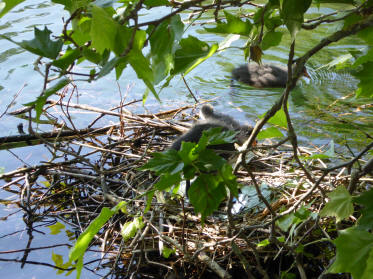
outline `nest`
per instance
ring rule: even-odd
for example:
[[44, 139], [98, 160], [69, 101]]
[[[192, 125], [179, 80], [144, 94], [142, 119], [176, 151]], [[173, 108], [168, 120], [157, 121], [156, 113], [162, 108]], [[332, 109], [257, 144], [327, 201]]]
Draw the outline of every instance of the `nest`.
[[[126, 201], [126, 213], [120, 212], [112, 217], [99, 231], [87, 250], [84, 265], [86, 269], [103, 277], [124, 278], [278, 278], [280, 271], [297, 274], [304, 273], [313, 278], [318, 276], [326, 269], [335, 249], [328, 241], [306, 245], [326, 236], [330, 238], [325, 229], [326, 226], [334, 226], [332, 222], [326, 223], [313, 215], [325, 201], [326, 193], [341, 184], [347, 185], [349, 177], [340, 170], [325, 173], [318, 170], [322, 162], [316, 159], [308, 161], [307, 166], [319, 183], [309, 181], [304, 172], [294, 160], [293, 147], [284, 143], [276, 144], [268, 141], [259, 144], [248, 153], [248, 166], [237, 170], [236, 176], [243, 189], [239, 197], [224, 202], [216, 213], [207, 217], [203, 226], [186, 198], [165, 192], [157, 193], [151, 202], [149, 211], [145, 210], [147, 203], [146, 194], [158, 179], [153, 173], [138, 170], [151, 158], [151, 153], [163, 151], [194, 120], [185, 116], [190, 114], [190, 106], [153, 115], [137, 115], [120, 112], [120, 123], [106, 128], [106, 135], [95, 135], [92, 131], [68, 141], [44, 142], [53, 155], [53, 161], [36, 166], [22, 168], [0, 176], [8, 181], [1, 188], [20, 196], [15, 203], [23, 209], [29, 240], [22, 259], [17, 261], [27, 264], [35, 226], [40, 223], [52, 225], [58, 222], [66, 225], [72, 233], [71, 240], [79, 236], [98, 215], [104, 207], [112, 208], [121, 201]], [[281, 229], [274, 227], [290, 213], [298, 212], [302, 209], [309, 214], [291, 234], [282, 222]], [[124, 240], [122, 232], [124, 225], [139, 217], [144, 225], [130, 237]], [[314, 153], [314, 149], [303, 147], [298, 152], [305, 156]], [[61, 271], [72, 270], [57, 264], [50, 265]], [[303, 257], [293, 247], [303, 247]]]

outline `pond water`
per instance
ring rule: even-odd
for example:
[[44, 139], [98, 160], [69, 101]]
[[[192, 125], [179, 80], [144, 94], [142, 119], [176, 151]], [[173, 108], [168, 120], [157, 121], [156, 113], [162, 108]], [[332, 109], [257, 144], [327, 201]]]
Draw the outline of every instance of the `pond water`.
[[[307, 65], [312, 80], [300, 80], [295, 90], [291, 93], [290, 108], [296, 129], [299, 134], [301, 142], [324, 145], [333, 140], [340, 144], [339, 151], [345, 152], [344, 142], [358, 150], [367, 143], [363, 131], [373, 131], [372, 110], [361, 110], [361, 105], [365, 104], [367, 100], [355, 100], [353, 95], [357, 82], [347, 69], [339, 71], [320, 67], [352, 49], [359, 50], [363, 44], [356, 38], [348, 38], [323, 50], [312, 58]], [[254, 124], [258, 117], [267, 111], [282, 93], [282, 89], [271, 89], [261, 90], [242, 85], [233, 89], [230, 86], [230, 72], [236, 66], [244, 63], [243, 51], [232, 48], [216, 54], [186, 76], [187, 83], [199, 99], [214, 99], [214, 105], [220, 110], [250, 124]], [[5, 111], [10, 103], [15, 99], [9, 111], [19, 108], [23, 104], [34, 100], [41, 92], [43, 79], [34, 69], [35, 56], [28, 53], [6, 40], [0, 38], [0, 115]], [[60, 5], [53, 5], [48, 1], [28, 0], [0, 19], [0, 33], [9, 36], [16, 41], [32, 39], [33, 28], [46, 26], [56, 34], [60, 32], [62, 24], [61, 14], [67, 15]], [[141, 98], [145, 90], [144, 84], [136, 78], [135, 72], [128, 68], [117, 83], [113, 73], [96, 82], [88, 83], [77, 82], [79, 93], [79, 103], [109, 109], [119, 104], [119, 86], [124, 93], [128, 88], [127, 101]], [[21, 214], [16, 207], [0, 205], [0, 217], [8, 216], [11, 212], [17, 212], [5, 221], [1, 221], [2, 229], [0, 235], [0, 252], [26, 248], [27, 236]], [[177, 77], [160, 93], [161, 105], [150, 95], [145, 107], [137, 105], [137, 112], [149, 111], [154, 112], [194, 102], [181, 78]], [[41, 145], [8, 151], [0, 150], [0, 166], [6, 172], [27, 164], [33, 165], [48, 159], [49, 154]], [[21, 271], [20, 264], [0, 262], [0, 278], [61, 278], [49, 267], [27, 265]], [[300, 55], [319, 42], [326, 35], [335, 31], [336, 25], [327, 24], [315, 31], [302, 31], [297, 38], [296, 55]], [[285, 35], [280, 46], [272, 48], [264, 53], [263, 61], [285, 64], [289, 49], [290, 37]], [[27, 123], [21, 120], [4, 114], [0, 120], [0, 137], [17, 134], [17, 124], [23, 122], [27, 128]], [[68, 243], [67, 237], [61, 235], [53, 236], [44, 228], [40, 228], [45, 234], [35, 235], [33, 246], [47, 246], [53, 244]], [[204, 32], [199, 25], [195, 25], [187, 32], [210, 43], [221, 42], [225, 37]], [[74, 122], [80, 127], [84, 127], [98, 115], [74, 113]], [[50, 254], [46, 255], [32, 252], [29, 259], [53, 264]], [[55, 253], [67, 255], [67, 246], [50, 249]], [[0, 191], [0, 200], [15, 198], [4, 192]], [[240, 47], [244, 46], [244, 38], [233, 43], [233, 46]], [[97, 277], [88, 272], [83, 272], [82, 278], [92, 278]], [[316, 14], [320, 11], [313, 7], [308, 14]], [[323, 8], [321, 12], [334, 11], [330, 8]], [[9, 236], [6, 235], [15, 231], [20, 232]], [[108, 123], [99, 123], [95, 126], [103, 125]], [[152, 14], [145, 14], [147, 18]], [[21, 252], [18, 257], [23, 257]]]

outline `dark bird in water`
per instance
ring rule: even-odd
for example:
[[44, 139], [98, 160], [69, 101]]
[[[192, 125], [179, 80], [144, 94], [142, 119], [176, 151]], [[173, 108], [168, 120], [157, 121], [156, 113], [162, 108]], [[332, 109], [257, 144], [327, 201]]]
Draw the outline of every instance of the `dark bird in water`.
[[[248, 84], [251, 86], [259, 88], [285, 88], [287, 80], [287, 67], [282, 66], [278, 65], [266, 64], [261, 65], [254, 63], [249, 63], [251, 64], [242, 65], [236, 68], [232, 72], [232, 79]], [[305, 67], [303, 69], [302, 75], [310, 78]]]

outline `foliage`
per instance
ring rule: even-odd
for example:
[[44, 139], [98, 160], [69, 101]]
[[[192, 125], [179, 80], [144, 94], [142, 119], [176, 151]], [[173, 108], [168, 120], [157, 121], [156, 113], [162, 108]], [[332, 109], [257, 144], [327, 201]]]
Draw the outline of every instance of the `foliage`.
[[354, 227], [352, 227], [345, 230], [339, 232], [339, 236], [334, 242], [337, 248], [336, 260], [330, 268], [329, 272], [333, 273], [346, 272], [350, 272], [353, 278], [371, 278], [373, 269], [373, 263], [372, 259], [373, 251], [373, 235], [369, 232], [360, 230]]
[[125, 223], [122, 228], [121, 233], [124, 240], [125, 241], [126, 241], [135, 236], [136, 233], [143, 228], [144, 224], [141, 217], [135, 217], [133, 221]]
[[373, 271], [373, 263], [372, 259], [373, 249], [373, 236], [369, 231], [372, 227], [372, 216], [373, 209], [371, 205], [371, 201], [373, 190], [364, 193], [354, 198], [350, 194], [342, 185], [329, 194], [330, 201], [326, 205], [320, 213], [320, 216], [336, 216], [337, 223], [353, 214], [353, 201], [364, 206], [363, 209], [358, 210], [361, 216], [358, 223], [344, 230], [339, 231], [339, 236], [333, 241], [336, 246], [336, 258], [334, 262], [327, 271], [331, 273], [349, 272], [355, 278], [370, 278]]
[[344, 186], [339, 186], [335, 191], [331, 192], [328, 196], [330, 200], [322, 210], [320, 213], [321, 216], [335, 216], [338, 222], [350, 216], [353, 212], [352, 197]]
[[[217, 209], [226, 195], [226, 187], [235, 196], [237, 196], [237, 185], [236, 178], [232, 172], [232, 167], [223, 158], [219, 156], [212, 150], [208, 148], [208, 146], [232, 142], [233, 140], [234, 132], [230, 131], [221, 132], [221, 128], [212, 128], [204, 132], [198, 143], [183, 142], [180, 151], [170, 150], [160, 153], [153, 153], [153, 158], [148, 161], [141, 169], [154, 171], [161, 179], [154, 185], [154, 190], [159, 191], [167, 190], [172, 192], [174, 186], [178, 187], [182, 178], [189, 180], [197, 177], [191, 184], [188, 194], [190, 201], [194, 207], [196, 213], [200, 213], [202, 222]], [[152, 196], [147, 199], [150, 201]]]
[[373, 227], [373, 206], [371, 202], [373, 197], [373, 190], [371, 189], [368, 191], [363, 193], [359, 196], [354, 198], [353, 201], [363, 206], [363, 209], [361, 209], [361, 216], [358, 221], [358, 226], [360, 229], [371, 230]]
[[77, 273], [77, 278], [79, 278], [83, 267], [83, 257], [88, 246], [93, 238], [107, 221], [115, 214], [125, 206], [125, 202], [120, 202], [118, 205], [111, 209], [104, 207], [98, 217], [96, 217], [79, 237], [76, 242], [74, 246], [70, 249], [69, 260], [65, 267], [72, 265], [72, 262], [77, 262], [75, 266]]

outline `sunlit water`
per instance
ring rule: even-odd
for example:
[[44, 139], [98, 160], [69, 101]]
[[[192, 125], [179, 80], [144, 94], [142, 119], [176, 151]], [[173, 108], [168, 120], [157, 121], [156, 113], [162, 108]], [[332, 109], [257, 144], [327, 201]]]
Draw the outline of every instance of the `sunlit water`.
[[[290, 106], [294, 123], [302, 143], [309, 141], [317, 145], [327, 144], [332, 140], [341, 144], [340, 151], [344, 152], [343, 143], [348, 142], [350, 146], [358, 150], [367, 142], [362, 131], [372, 131], [372, 110], [361, 110], [360, 106], [366, 103], [366, 100], [354, 100], [353, 95], [357, 82], [348, 70], [337, 71], [333, 69], [321, 68], [324, 64], [352, 49], [361, 49], [363, 44], [357, 38], [348, 38], [323, 50], [312, 58], [307, 65], [312, 78], [300, 80], [295, 90], [291, 93]], [[214, 99], [214, 103], [217, 108], [236, 117], [242, 121], [252, 124], [269, 109], [282, 93], [282, 89], [272, 89], [258, 90], [242, 84], [231, 89], [230, 73], [233, 68], [245, 62], [243, 52], [234, 48], [216, 54], [186, 76], [187, 83], [199, 99]], [[0, 38], [0, 115], [4, 112], [19, 91], [19, 95], [9, 111], [19, 108], [23, 104], [34, 100], [41, 92], [43, 77], [35, 71], [33, 64], [37, 57], [26, 52], [10, 42]], [[60, 5], [52, 5], [47, 1], [28, 0], [0, 20], [0, 33], [9, 36], [16, 41], [32, 39], [34, 26], [41, 28], [45, 25], [57, 35], [61, 30], [62, 23], [61, 14], [67, 15]], [[113, 73], [96, 82], [88, 83], [77, 83], [79, 90], [79, 98], [74, 97], [73, 101], [102, 108], [109, 109], [119, 104], [119, 87], [123, 93], [127, 91], [127, 101], [141, 99], [146, 87], [129, 68], [117, 83]], [[182, 80], [177, 76], [167, 88], [161, 92], [162, 105], [150, 96], [145, 107], [137, 106], [137, 112], [149, 111], [154, 112], [194, 102]], [[9, 171], [26, 164], [34, 165], [40, 161], [49, 159], [49, 154], [41, 145], [13, 150], [13, 154], [7, 151], [0, 151], [0, 166]], [[27, 265], [22, 271], [19, 264], [0, 262], [0, 278], [62, 278], [49, 268]], [[299, 34], [296, 55], [300, 55], [318, 43], [322, 37], [336, 30], [336, 26], [328, 24], [316, 31], [305, 31]], [[286, 63], [289, 47], [289, 36], [285, 35], [281, 45], [264, 52], [263, 62]], [[15, 235], [0, 238], [0, 251], [25, 248], [27, 240], [26, 231]], [[51, 236], [46, 229], [41, 229], [46, 235], [36, 234], [32, 247], [51, 245], [51, 243], [65, 243], [67, 239], [63, 235]], [[0, 120], [0, 136], [4, 136], [17, 134], [17, 124], [24, 121], [5, 115]], [[0, 237], [16, 230], [24, 230], [24, 224], [21, 220], [22, 213], [17, 213], [1, 224], [2, 228]], [[193, 26], [188, 32], [210, 43], [221, 42], [225, 37], [204, 32], [199, 26]], [[96, 114], [73, 113], [75, 124], [82, 128], [95, 118]], [[30, 254], [29, 260], [51, 262], [51, 254], [46, 255], [35, 252]], [[1, 217], [19, 209], [1, 206]], [[67, 247], [52, 249], [55, 253], [67, 255]], [[244, 38], [232, 44], [241, 48], [244, 44]], [[0, 199], [11, 198], [8, 193], [0, 192]], [[82, 278], [91, 278], [91, 273], [84, 273]], [[318, 9], [311, 9], [309, 13], [317, 13]], [[342, 119], [354, 122], [347, 125]], [[98, 122], [96, 126], [105, 125], [105, 122]], [[144, 14], [147, 18], [151, 18], [152, 14]], [[343, 99], [346, 95], [351, 97]]]

